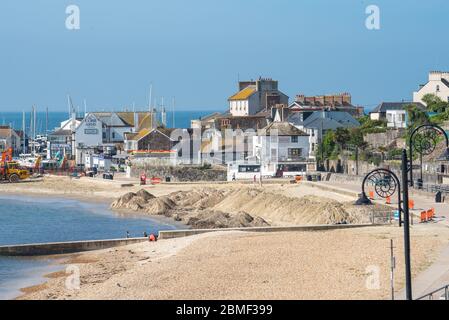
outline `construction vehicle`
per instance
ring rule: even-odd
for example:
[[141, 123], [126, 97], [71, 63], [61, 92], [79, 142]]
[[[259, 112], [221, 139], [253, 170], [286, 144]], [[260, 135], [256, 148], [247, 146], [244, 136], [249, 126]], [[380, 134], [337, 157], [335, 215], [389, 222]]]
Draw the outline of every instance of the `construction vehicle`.
[[13, 151], [11, 147], [7, 151], [3, 152], [0, 164], [0, 180], [7, 181], [12, 183], [16, 183], [22, 180], [29, 178], [30, 175], [28, 170], [21, 169], [18, 162], [14, 161], [12, 157]]

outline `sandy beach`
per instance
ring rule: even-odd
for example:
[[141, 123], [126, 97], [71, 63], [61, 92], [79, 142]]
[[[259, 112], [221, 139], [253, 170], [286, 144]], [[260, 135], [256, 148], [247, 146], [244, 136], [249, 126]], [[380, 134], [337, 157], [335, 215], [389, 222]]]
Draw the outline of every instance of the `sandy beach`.
[[[390, 261], [389, 248], [390, 238], [395, 240], [395, 254], [397, 258], [396, 285], [397, 291], [403, 287], [402, 230], [394, 227], [373, 227], [373, 228], [319, 232], [297, 232], [262, 234], [242, 232], [218, 232], [178, 239], [164, 240], [154, 243], [145, 243], [112, 249], [75, 255], [69, 258], [66, 265], [79, 267], [81, 285], [79, 290], [67, 290], [65, 283], [70, 273], [60, 272], [48, 276], [49, 280], [46, 284], [26, 289], [21, 299], [224, 299], [388, 299], [390, 294], [389, 273]], [[415, 227], [412, 231], [412, 244], [413, 272], [414, 276], [429, 266], [442, 246], [449, 240], [449, 231], [445, 228], [435, 228], [431, 231]], [[372, 270], [379, 270], [379, 287], [367, 287]], [[434, 236], [429, 239], [429, 231]]]
[[[272, 233], [226, 232], [222, 231], [183, 238], [149, 242], [106, 250], [78, 254], [65, 257], [64, 265], [79, 268], [81, 288], [74, 290], [66, 289], [66, 282], [70, 274], [63, 271], [48, 275], [48, 280], [45, 284], [23, 289], [24, 295], [18, 299], [348, 299], [388, 299], [390, 294], [390, 239], [394, 239], [397, 264], [395, 288], [399, 292], [403, 287], [403, 230], [394, 225], [378, 227], [329, 231]], [[139, 191], [143, 188], [135, 181], [120, 180], [110, 181], [87, 178], [75, 179], [56, 177], [45, 177], [40, 181], [16, 184], [0, 184], [0, 191], [25, 194], [70, 197], [92, 201], [106, 201], [111, 202], [126, 193]], [[412, 255], [414, 276], [428, 267], [449, 241], [449, 229], [438, 224], [412, 226]], [[143, 187], [147, 191], [159, 198], [175, 192], [188, 192], [205, 187], [217, 190], [238, 190], [238, 194], [255, 190], [256, 185], [207, 183], [203, 184], [165, 184]], [[263, 185], [263, 197], [288, 197], [289, 201], [299, 201], [305, 197], [323, 196], [323, 191], [309, 186], [277, 183]], [[250, 211], [255, 207], [272, 225], [294, 224], [294, 210], [287, 214], [264, 212], [264, 207], [270, 208], [270, 204], [257, 205], [250, 202], [236, 203], [235, 193], [230, 192], [230, 203], [221, 201], [215, 206], [232, 211], [235, 205]], [[350, 196], [326, 191], [325, 196], [329, 200], [344, 203], [355, 200]], [[374, 288], [366, 288], [372, 273], [378, 271], [379, 284]]]

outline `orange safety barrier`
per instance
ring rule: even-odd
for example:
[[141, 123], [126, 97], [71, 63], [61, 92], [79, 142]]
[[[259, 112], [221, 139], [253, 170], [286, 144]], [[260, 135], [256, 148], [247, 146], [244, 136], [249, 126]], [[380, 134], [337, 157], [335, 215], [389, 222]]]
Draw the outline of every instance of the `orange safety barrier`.
[[421, 223], [427, 222], [427, 213], [426, 211], [422, 211], [420, 217], [420, 219]]
[[409, 209], [412, 209], [413, 210], [415, 206], [415, 204], [414, 200], [410, 199], [408, 203], [409, 203]]
[[163, 181], [162, 180], [161, 178], [153, 178], [155, 177], [151, 178], [151, 184], [159, 184]]
[[435, 216], [435, 209], [433, 208], [431, 209], [426, 211], [422, 211], [420, 217], [421, 223], [428, 222], [433, 220]]
[[369, 191], [369, 198], [372, 200], [374, 200], [374, 191]]

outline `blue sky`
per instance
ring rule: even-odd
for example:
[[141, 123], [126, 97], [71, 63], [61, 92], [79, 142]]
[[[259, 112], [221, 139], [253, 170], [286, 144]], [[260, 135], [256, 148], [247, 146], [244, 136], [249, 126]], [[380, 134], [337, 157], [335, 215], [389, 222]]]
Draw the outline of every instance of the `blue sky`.
[[[444, 0], [374, 1], [336, 0], [278, 0], [274, 1], [256, 0], [156, 0], [117, 1], [89, 0], [54, 1], [48, 0], [2, 0], [0, 6], [0, 111], [15, 111], [28, 110], [33, 103], [40, 108], [67, 111], [66, 96], [69, 92], [77, 105], [86, 99], [89, 109], [105, 108], [118, 109], [133, 102], [138, 106], [147, 105], [149, 86], [153, 83], [154, 97], [176, 98], [178, 107], [188, 110], [214, 109], [221, 110], [227, 108], [227, 97], [235, 93], [237, 78], [248, 79], [263, 76], [280, 80], [280, 89], [293, 98], [298, 92], [309, 95], [348, 91], [353, 94], [353, 102], [370, 107], [382, 101], [410, 99], [420, 83], [426, 83], [428, 70], [449, 69], [449, 43], [447, 39], [449, 2]], [[365, 28], [365, 8], [372, 3], [380, 7], [381, 29], [374, 31]], [[74, 31], [65, 28], [66, 8], [71, 3], [80, 7], [81, 29]]]

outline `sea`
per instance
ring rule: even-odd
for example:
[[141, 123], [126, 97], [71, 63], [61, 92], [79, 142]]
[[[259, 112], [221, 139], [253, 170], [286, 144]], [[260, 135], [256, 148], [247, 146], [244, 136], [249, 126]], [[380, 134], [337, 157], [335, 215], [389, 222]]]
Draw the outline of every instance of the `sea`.
[[[179, 128], [190, 128], [191, 120], [195, 120], [215, 112], [218, 110], [194, 110], [188, 111], [167, 112], [166, 119], [167, 117], [167, 127], [172, 128], [174, 127]], [[70, 118], [69, 112], [49, 112], [47, 118], [47, 113], [41, 111], [36, 113], [36, 134], [44, 134], [52, 131], [56, 128], [60, 127], [60, 123]], [[17, 130], [21, 130], [23, 126], [23, 116], [22, 112], [0, 112], [0, 125], [9, 125]], [[31, 112], [25, 112], [25, 124], [26, 130], [29, 130], [31, 123]], [[84, 115], [80, 114], [77, 116], [81, 117]]]
[[[0, 195], [0, 245], [6, 245], [53, 242], [126, 238], [128, 232], [131, 237], [142, 237], [145, 231], [147, 234], [156, 233], [161, 230], [172, 230], [182, 227], [179, 223], [169, 220], [138, 216], [125, 216], [109, 210], [108, 204], [84, 202], [70, 199]], [[43, 275], [62, 269], [54, 260], [46, 258], [22, 258], [0, 257], [0, 300], [12, 299], [20, 295], [20, 288], [36, 285], [45, 281]]]

